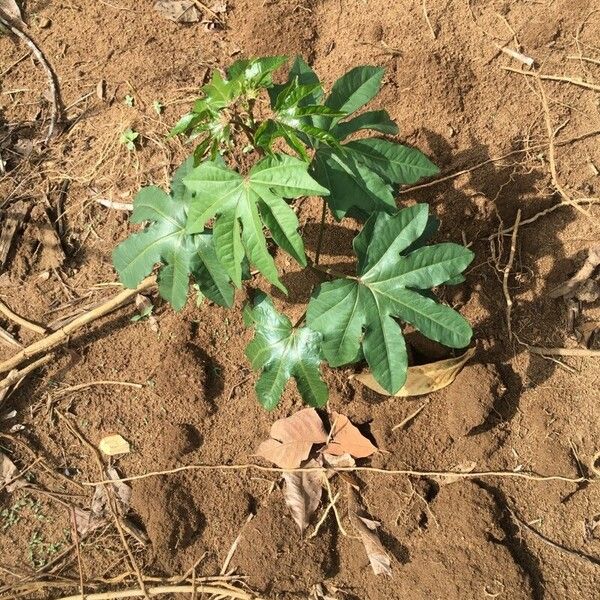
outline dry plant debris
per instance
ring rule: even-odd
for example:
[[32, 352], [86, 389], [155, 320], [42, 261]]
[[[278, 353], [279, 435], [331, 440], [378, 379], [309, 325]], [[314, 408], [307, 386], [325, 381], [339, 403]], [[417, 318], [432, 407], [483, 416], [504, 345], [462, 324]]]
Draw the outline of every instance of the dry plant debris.
[[[422, 365], [408, 367], [406, 384], [393, 396], [398, 397], [409, 397], [423, 395], [439, 390], [451, 384], [467, 362], [475, 353], [475, 348], [471, 348], [459, 356]], [[370, 371], [352, 376], [360, 383], [382, 395], [389, 395], [376, 381]]]
[[119, 434], [112, 434], [114, 435], [107, 436], [101, 439], [98, 446], [101, 452], [107, 456], [113, 456], [130, 453], [130, 444]]

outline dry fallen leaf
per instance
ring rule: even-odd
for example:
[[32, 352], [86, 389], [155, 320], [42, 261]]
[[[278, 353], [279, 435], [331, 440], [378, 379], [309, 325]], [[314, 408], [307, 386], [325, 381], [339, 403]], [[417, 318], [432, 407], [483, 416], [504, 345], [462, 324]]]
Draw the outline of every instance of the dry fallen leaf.
[[157, 0], [154, 4], [154, 9], [164, 17], [177, 23], [194, 23], [200, 21], [202, 16], [201, 13], [192, 0]]
[[365, 436], [361, 434], [357, 427], [351, 423], [347, 416], [334, 412], [331, 417], [332, 423], [332, 428], [328, 445], [324, 448], [324, 452], [336, 456], [340, 456], [347, 453], [356, 458], [363, 458], [369, 456], [378, 450]]
[[[393, 396], [397, 397], [409, 397], [427, 394], [443, 388], [451, 384], [466, 363], [475, 354], [475, 348], [470, 348], [465, 353], [458, 357], [442, 360], [427, 364], [409, 367], [407, 371], [407, 377], [405, 385]], [[375, 380], [371, 372], [366, 372], [353, 377], [367, 387], [382, 395], [391, 396]]]
[[368, 517], [361, 505], [360, 497], [356, 491], [350, 490], [349, 499], [349, 513], [350, 521], [358, 532], [361, 540], [365, 548], [368, 558], [374, 573], [378, 575], [382, 574], [391, 576], [391, 561], [380, 540], [377, 529], [380, 525], [380, 523]]
[[[91, 504], [91, 510], [90, 521], [92, 529], [98, 527], [97, 523], [102, 523], [109, 513], [108, 499], [105, 484], [95, 486], [94, 493]], [[116, 493], [117, 507], [121, 515], [125, 515], [129, 510], [132, 490], [125, 482], [115, 481], [112, 485]], [[108, 478], [112, 480], [117, 480], [120, 478], [116, 469], [110, 467], [106, 469]]]
[[19, 471], [16, 466], [4, 453], [0, 452], [0, 473], [7, 492], [12, 492], [19, 488], [27, 485], [27, 483], [24, 479], [19, 477]]
[[270, 434], [272, 438], [260, 444], [256, 454], [285, 469], [296, 469], [308, 456], [314, 443], [325, 443], [328, 439], [321, 420], [314, 408], [307, 408], [297, 412], [290, 417], [278, 420], [273, 423]]
[[113, 456], [121, 454], [126, 454], [130, 452], [130, 444], [119, 434], [116, 434], [108, 436], [101, 439], [98, 446], [102, 453], [108, 456]]
[[10, 18], [14, 20], [17, 24], [24, 25], [22, 18], [22, 14], [18, 4], [13, 0], [0, 0], [0, 10], [4, 11]]
[[391, 565], [390, 560], [381, 542], [377, 533], [377, 529], [380, 525], [379, 522], [357, 515], [355, 523], [364, 546], [372, 568], [375, 575], [385, 574], [391, 577]]
[[[311, 518], [320, 503], [322, 491], [323, 475], [322, 471], [306, 472], [287, 472], [283, 473], [283, 478], [285, 482], [284, 489], [284, 500], [301, 532], [304, 532], [308, 526]], [[302, 466], [310, 468], [320, 466], [316, 461], [312, 459]]]

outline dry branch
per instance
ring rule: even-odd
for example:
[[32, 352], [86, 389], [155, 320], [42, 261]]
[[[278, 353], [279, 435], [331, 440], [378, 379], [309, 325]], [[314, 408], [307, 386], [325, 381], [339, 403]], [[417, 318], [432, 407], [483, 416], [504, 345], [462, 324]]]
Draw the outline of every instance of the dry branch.
[[39, 354], [52, 350], [68, 339], [71, 334], [82, 327], [108, 314], [125, 303], [134, 299], [137, 294], [152, 287], [156, 284], [156, 278], [152, 276], [143, 280], [137, 288], [124, 290], [103, 304], [92, 310], [85, 313], [66, 325], [41, 340], [32, 344], [0, 364], [0, 374], [18, 367], [23, 362]]
[[0, 312], [4, 314], [6, 317], [19, 325], [36, 333], [43, 335], [45, 335], [47, 332], [45, 328], [37, 324], [31, 322], [20, 316], [10, 309], [4, 302], [0, 300]]
[[[161, 585], [163, 586], [148, 587], [146, 591], [150, 597], [156, 597], [161, 595], [186, 594], [197, 592], [204, 594], [214, 594], [221, 598], [231, 598], [237, 600], [262, 600], [259, 596], [229, 586], [203, 585]], [[84, 600], [116, 600], [126, 598], [144, 597], [144, 591], [136, 587], [136, 589], [86, 594]], [[57, 599], [60, 600], [82, 600], [81, 594], [77, 594]]]
[[502, 69], [508, 71], [520, 74], [525, 76], [538, 78], [543, 80], [568, 83], [594, 91], [600, 92], [600, 85], [587, 82], [579, 78], [576, 78], [564, 76], [551, 75], [543, 74], [539, 74], [533, 71], [525, 71], [506, 66], [503, 66]]
[[10, 371], [6, 378], [0, 381], [0, 391], [9, 387], [17, 383], [30, 373], [40, 367], [52, 361], [55, 355], [50, 353], [33, 362], [20, 370], [14, 369]]
[[600, 357], [600, 350], [593, 350], [582, 348], [550, 348], [535, 346], [528, 346], [528, 350], [532, 353], [544, 356], [544, 355], [553, 356], [566, 356], [589, 357]]
[[48, 84], [51, 107], [51, 117], [45, 141], [47, 143], [54, 133], [60, 117], [61, 107], [61, 100], [56, 76], [51, 66], [43, 53], [30, 36], [0, 9], [0, 23], [13, 35], [25, 43], [29, 48], [43, 68], [46, 73]]

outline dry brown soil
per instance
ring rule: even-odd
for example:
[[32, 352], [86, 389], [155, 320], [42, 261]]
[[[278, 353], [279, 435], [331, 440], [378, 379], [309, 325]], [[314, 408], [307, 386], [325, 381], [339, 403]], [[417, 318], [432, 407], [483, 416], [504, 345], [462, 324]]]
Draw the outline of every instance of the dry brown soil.
[[[547, 292], [573, 274], [598, 236], [598, 206], [562, 207], [519, 229], [508, 289], [513, 300], [513, 340], [509, 340], [502, 283], [511, 237], [494, 233], [512, 225], [520, 208], [523, 220], [562, 201], [550, 182], [548, 139], [537, 80], [501, 69], [522, 65], [497, 49], [505, 44], [535, 58], [542, 72], [600, 83], [600, 5], [597, 0], [540, 1], [229, 0], [226, 30], [171, 23], [156, 13], [148, 0], [34, 0], [24, 3], [29, 30], [56, 70], [70, 126], [45, 149], [41, 145], [49, 115], [44, 72], [27, 56], [25, 45], [0, 36], [0, 145], [7, 172], [0, 179], [0, 206], [27, 215], [0, 276], [0, 298], [22, 315], [48, 325], [115, 294], [111, 249], [132, 230], [124, 213], [98, 205], [98, 197], [129, 203], [141, 184], [162, 184], [189, 149], [180, 140], [164, 140], [168, 129], [187, 108], [210, 67], [225, 67], [239, 55], [302, 54], [328, 84], [358, 63], [385, 66], [384, 89], [374, 105], [387, 108], [400, 125], [399, 138], [426, 151], [447, 174], [514, 152], [468, 173], [398, 196], [398, 206], [426, 200], [442, 221], [439, 239], [470, 242], [477, 256], [465, 283], [443, 295], [474, 324], [477, 353], [453, 385], [424, 399], [382, 398], [348, 379], [355, 369], [324, 371], [332, 392], [329, 408], [350, 416], [384, 451], [365, 463], [387, 469], [447, 470], [474, 463], [477, 470], [523, 470], [552, 475], [593, 477], [593, 457], [600, 448], [600, 363], [597, 357], [563, 357], [555, 361], [530, 353], [525, 344], [574, 348], [565, 305]], [[230, 565], [262, 598], [307, 598], [315, 584], [324, 583], [333, 598], [346, 599], [600, 599], [600, 490], [599, 485], [486, 476], [442, 485], [429, 478], [360, 473], [366, 510], [381, 523], [382, 539], [392, 558], [393, 577], [374, 577], [364, 550], [346, 520], [344, 492], [339, 511], [351, 535], [342, 536], [331, 513], [316, 538], [301, 537], [286, 509], [276, 474], [234, 470], [219, 472], [187, 471], [133, 482], [132, 512], [150, 540], [145, 546], [127, 535], [135, 560], [145, 575], [168, 577], [184, 574], [201, 556], [196, 575], [217, 575], [235, 537], [243, 533]], [[99, 478], [96, 460], [56, 414], [69, 414], [85, 437], [96, 445], [103, 435], [119, 432], [132, 444], [132, 452], [114, 462], [120, 474], [128, 476], [190, 464], [247, 463], [273, 421], [302, 407], [297, 391], [290, 385], [278, 410], [269, 414], [258, 405], [243, 348], [252, 334], [243, 327], [240, 310], [248, 294], [240, 292], [233, 311], [191, 302], [180, 315], [156, 300], [156, 332], [147, 321], [131, 322], [132, 304], [73, 336], [50, 364], [29, 376], [2, 404], [0, 413], [17, 410], [16, 418], [0, 421], [5, 435], [16, 423], [25, 426], [0, 443], [20, 469], [43, 457], [32, 469], [33, 480], [69, 503], [88, 508], [93, 489], [75, 484]], [[24, 581], [51, 582], [21, 597], [54, 598], [78, 593], [79, 571], [69, 512], [55, 497], [24, 489], [9, 494], [0, 488], [0, 587], [4, 598], [12, 598]], [[600, 196], [598, 135], [569, 140], [600, 129], [599, 93], [570, 83], [544, 81], [553, 129], [557, 128], [557, 179], [573, 198]], [[110, 523], [80, 542], [81, 573], [88, 592], [136, 587], [132, 575], [111, 586], [97, 582], [132, 570], [116, 530]], [[290, 297], [275, 292], [277, 307], [298, 318], [315, 282], [285, 256], [277, 256]], [[337, 265], [352, 262], [351, 242], [357, 223], [328, 221], [323, 262]], [[320, 204], [311, 198], [300, 205], [299, 216], [310, 253], [314, 252]], [[144, 383], [143, 389], [100, 384], [59, 398], [60, 388], [99, 380]], [[0, 324], [25, 345], [39, 337], [0, 316]], [[139, 149], [129, 153], [117, 138], [129, 126], [141, 134]], [[577, 322], [600, 320], [599, 302], [587, 306]], [[426, 401], [427, 405], [405, 428], [393, 428]], [[64, 258], [47, 231], [57, 230]], [[160, 117], [152, 108], [154, 99], [166, 105]], [[1, 344], [0, 360], [17, 351]], [[106, 89], [104, 101], [95, 92], [102, 79]]]

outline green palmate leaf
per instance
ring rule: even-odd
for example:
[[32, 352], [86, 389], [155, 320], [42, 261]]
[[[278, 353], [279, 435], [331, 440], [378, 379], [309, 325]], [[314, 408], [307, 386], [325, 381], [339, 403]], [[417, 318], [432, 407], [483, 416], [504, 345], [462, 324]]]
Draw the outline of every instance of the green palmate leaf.
[[255, 327], [255, 336], [245, 350], [254, 370], [262, 371], [255, 388], [260, 402], [268, 410], [275, 409], [289, 379], [293, 377], [304, 402], [317, 408], [327, 403], [328, 391], [320, 373], [321, 353], [320, 345], [321, 335], [307, 327], [293, 328], [289, 318], [277, 312], [269, 298], [263, 294], [259, 294], [252, 308], [247, 306], [244, 315], [246, 324]]
[[351, 153], [341, 153], [329, 148], [321, 148], [315, 153], [311, 167], [311, 172], [316, 180], [329, 190], [328, 204], [334, 215], [338, 220], [344, 217], [350, 211], [355, 208], [355, 213], [367, 216], [375, 210], [380, 210], [391, 212], [396, 208], [391, 186], [387, 183], [376, 173], [357, 161]]
[[350, 151], [357, 160], [378, 174], [387, 181], [398, 184], [412, 184], [424, 177], [436, 175], [440, 170], [422, 153], [414, 148], [401, 145], [387, 140], [369, 138], [350, 142], [343, 147]]
[[274, 108], [277, 99], [282, 90], [295, 81], [300, 85], [314, 85], [316, 86], [310, 94], [298, 101], [299, 106], [319, 104], [323, 96], [323, 91], [318, 77], [302, 57], [297, 56], [294, 61], [288, 75], [288, 81], [284, 84], [275, 84], [269, 88], [268, 92], [271, 100], [271, 104]]
[[395, 210], [395, 204], [392, 192], [392, 185], [412, 184], [424, 177], [437, 174], [439, 170], [427, 157], [418, 150], [389, 141], [375, 138], [369, 138], [350, 142], [339, 147], [319, 147], [314, 155], [311, 170], [316, 180], [331, 191], [327, 201], [336, 218], [340, 219], [349, 213], [354, 216], [365, 217], [378, 210]]
[[338, 140], [342, 140], [358, 131], [368, 129], [395, 136], [398, 132], [398, 127], [391, 119], [386, 110], [377, 110], [363, 113], [347, 121], [341, 122], [336, 125], [332, 128], [331, 132]]
[[191, 171], [184, 179], [185, 186], [196, 195], [191, 201], [187, 229], [189, 233], [201, 232], [208, 221], [215, 216], [214, 237], [216, 254], [237, 286], [241, 283], [241, 263], [244, 256], [274, 285], [285, 291], [284, 287], [279, 280], [274, 261], [268, 251], [262, 226], [267, 225], [271, 230], [274, 241], [303, 265], [307, 263], [302, 240], [298, 233], [298, 219], [284, 198], [295, 198], [305, 195], [327, 195], [327, 190], [318, 184], [308, 175], [306, 162], [284, 154], [275, 154], [259, 161], [245, 178], [222, 163], [217, 161], [203, 163]]
[[194, 276], [200, 288], [207, 297], [221, 305], [230, 306], [233, 301], [233, 289], [229, 282], [229, 277], [221, 264], [217, 260], [213, 245], [213, 236], [211, 232], [205, 231], [197, 235], [191, 235], [186, 231], [187, 209], [192, 195], [183, 185], [182, 180], [190, 170], [192, 163], [190, 158], [173, 176], [171, 195], [154, 186], [142, 188], [134, 200], [134, 208], [131, 218], [132, 223], [151, 222], [142, 232], [131, 235], [113, 251], [113, 263], [125, 287], [135, 288], [154, 268], [157, 263], [161, 263], [158, 276], [159, 290], [161, 296], [170, 302], [175, 310], [181, 309], [186, 303], [190, 272]]
[[429, 289], [457, 278], [473, 259], [473, 253], [458, 244], [446, 243], [410, 250], [412, 245], [423, 236], [429, 223], [428, 208], [426, 204], [418, 204], [391, 215], [382, 212], [372, 216], [354, 242], [354, 249], [358, 256], [358, 278], [339, 279], [322, 284], [309, 303], [307, 318], [308, 327], [323, 334], [323, 354], [332, 367], [354, 362], [364, 355], [377, 382], [392, 395], [406, 382], [407, 354], [401, 330], [395, 318], [411, 324], [429, 338], [451, 347], [458, 348], [467, 346], [471, 339], [472, 331], [467, 321], [450, 307], [440, 304], [425, 294]]
[[252, 89], [258, 89], [262, 87], [269, 87], [272, 83], [272, 73], [282, 66], [287, 60], [287, 56], [273, 56], [269, 57], [262, 57], [254, 59], [242, 59], [234, 62], [227, 72], [229, 79], [238, 82], [245, 90]]
[[326, 106], [347, 114], [354, 112], [366, 104], [377, 95], [379, 91], [384, 72], [383, 68], [370, 66], [361, 66], [352, 69], [336, 81], [333, 86], [330, 94], [325, 102]]

